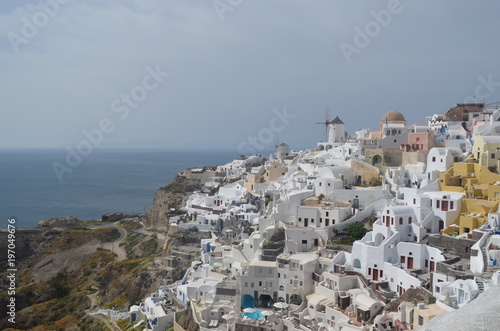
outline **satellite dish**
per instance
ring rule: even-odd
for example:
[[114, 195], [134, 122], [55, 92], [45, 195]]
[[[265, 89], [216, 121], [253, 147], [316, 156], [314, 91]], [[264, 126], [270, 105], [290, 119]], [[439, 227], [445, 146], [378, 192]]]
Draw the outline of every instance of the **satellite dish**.
[[471, 177], [474, 177], [476, 175], [473, 173], [471, 173]]

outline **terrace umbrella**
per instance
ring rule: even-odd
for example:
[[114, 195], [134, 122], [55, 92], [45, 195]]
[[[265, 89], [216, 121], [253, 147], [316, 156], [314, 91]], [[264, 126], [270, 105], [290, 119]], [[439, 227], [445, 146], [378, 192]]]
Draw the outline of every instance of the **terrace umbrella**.
[[242, 310], [244, 311], [242, 312], [247, 313], [255, 313], [257, 310], [254, 308], [246, 308]]
[[289, 304], [288, 304], [284, 302], [278, 302], [273, 305], [276, 308], [281, 309], [285, 309], [289, 307]]
[[261, 311], [261, 314], [265, 316], [270, 316], [274, 315], [274, 312], [269, 310], [263, 310], [265, 311]]

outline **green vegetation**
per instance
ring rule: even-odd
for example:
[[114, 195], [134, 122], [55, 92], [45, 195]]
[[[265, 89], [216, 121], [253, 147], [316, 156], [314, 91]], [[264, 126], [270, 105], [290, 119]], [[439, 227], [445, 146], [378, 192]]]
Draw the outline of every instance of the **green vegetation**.
[[375, 177], [371, 179], [368, 186], [380, 186], [382, 185], [382, 181], [380, 177]]
[[111, 242], [118, 239], [120, 235], [119, 231], [115, 228], [101, 228], [97, 229], [82, 229], [67, 231], [62, 232], [51, 244], [46, 253], [52, 253], [67, 250], [71, 248], [80, 247], [96, 239], [102, 242]]
[[347, 231], [348, 235], [354, 239], [354, 241], [357, 240], [362, 239], [367, 232], [367, 230], [362, 223], [356, 222], [355, 223], [349, 224], [347, 228]]

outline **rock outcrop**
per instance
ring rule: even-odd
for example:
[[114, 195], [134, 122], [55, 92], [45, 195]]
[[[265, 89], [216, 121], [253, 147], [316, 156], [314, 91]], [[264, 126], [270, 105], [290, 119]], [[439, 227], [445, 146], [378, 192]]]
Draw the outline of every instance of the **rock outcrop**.
[[202, 186], [202, 181], [197, 178], [189, 178], [184, 175], [179, 174], [174, 179], [172, 183], [156, 191], [154, 200], [150, 208], [144, 217], [144, 223], [146, 228], [168, 231], [168, 221], [170, 216], [178, 215], [182, 213], [180, 209], [184, 206], [190, 194], [196, 190], [200, 190]]

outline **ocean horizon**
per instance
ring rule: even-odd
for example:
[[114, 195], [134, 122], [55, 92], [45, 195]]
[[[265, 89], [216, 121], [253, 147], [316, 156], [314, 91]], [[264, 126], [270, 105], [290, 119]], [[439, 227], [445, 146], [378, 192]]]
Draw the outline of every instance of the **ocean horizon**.
[[68, 167], [71, 171], [61, 172], [59, 177], [53, 167], [54, 162], [67, 166], [67, 151], [63, 149], [0, 149], [0, 182], [1, 186], [0, 199], [2, 203], [0, 207], [0, 228], [6, 228], [8, 218], [15, 218], [17, 228], [31, 228], [37, 226], [38, 221], [54, 217], [74, 216], [81, 220], [100, 219], [101, 215], [111, 212], [121, 212], [125, 214], [138, 214], [146, 212], [153, 201], [156, 190], [170, 183], [176, 174], [190, 167], [210, 166], [224, 164], [238, 157], [237, 150], [188, 150], [166, 149], [97, 149], [88, 155], [82, 157], [81, 163], [73, 167]]

